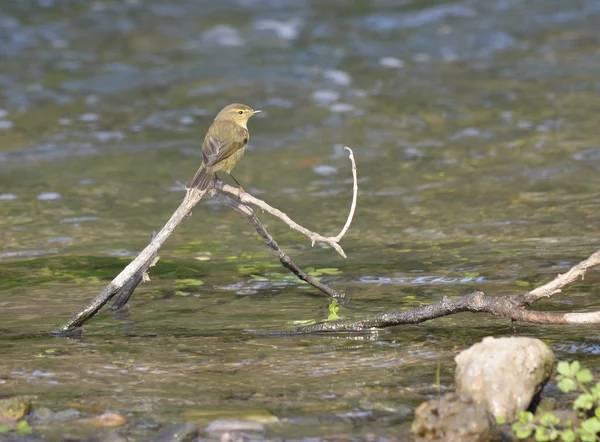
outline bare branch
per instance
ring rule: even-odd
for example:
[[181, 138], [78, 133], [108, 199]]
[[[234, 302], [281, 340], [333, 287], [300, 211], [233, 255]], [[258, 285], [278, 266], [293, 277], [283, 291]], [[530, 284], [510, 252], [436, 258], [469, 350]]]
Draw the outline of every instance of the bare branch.
[[[115, 311], [120, 309], [125, 306], [133, 294], [134, 291], [141, 282], [148, 282], [150, 279], [147, 273], [149, 268], [155, 266], [159, 259], [157, 251], [152, 254], [147, 262], [142, 266], [139, 269], [124, 285], [120, 292], [118, 297], [109, 308]], [[156, 232], [152, 233], [151, 240], [156, 237]]]
[[[119, 292], [121, 293], [113, 305], [112, 309], [117, 309], [123, 306], [129, 299], [135, 289], [144, 278], [147, 269], [155, 264], [158, 259], [158, 250], [175, 229], [207, 192], [196, 189], [189, 189], [183, 201], [162, 229], [153, 237], [148, 246], [87, 305], [65, 324], [53, 332], [59, 334], [67, 333], [81, 326], [94, 315]], [[347, 231], [350, 225], [355, 211], [358, 190], [356, 166], [352, 150], [346, 146], [351, 161], [354, 184], [353, 189], [353, 198], [350, 213], [345, 225], [339, 235], [335, 237], [325, 237], [302, 227], [293, 221], [285, 214], [262, 201], [246, 193], [240, 194], [240, 189], [225, 185], [219, 180], [213, 181], [214, 187], [208, 191], [230, 207], [247, 217], [250, 222], [265, 241], [275, 252], [282, 264], [301, 279], [307, 282], [330, 296], [340, 297], [341, 295], [304, 272], [292, 262], [290, 257], [282, 251], [276, 242], [268, 233], [254, 214], [250, 207], [238, 203], [223, 195], [216, 194], [216, 190], [228, 192], [240, 197], [243, 202], [249, 202], [276, 216], [285, 221], [288, 225], [309, 237], [313, 246], [317, 242], [323, 242], [329, 244], [345, 258], [345, 253], [338, 243]]]
[[461, 312], [486, 313], [516, 321], [528, 323], [572, 325], [593, 324], [600, 324], [600, 311], [575, 313], [562, 313], [531, 311], [523, 307], [542, 298], [560, 292], [561, 288], [583, 276], [588, 269], [600, 263], [600, 249], [585, 260], [571, 268], [566, 274], [560, 275], [549, 283], [525, 294], [500, 296], [486, 296], [483, 292], [479, 291], [453, 299], [445, 297], [437, 303], [413, 309], [391, 312], [385, 312], [356, 319], [332, 321], [297, 327], [295, 331], [300, 333], [360, 331], [409, 324], [415, 324]]
[[573, 282], [579, 278], [583, 278], [588, 269], [597, 265], [600, 264], [600, 250], [599, 250], [583, 261], [573, 267], [566, 273], [558, 276], [552, 281], [525, 294], [520, 295], [515, 298], [515, 302], [521, 305], [528, 305], [542, 298], [551, 296], [556, 293], [560, 292], [562, 287]]
[[238, 197], [244, 203], [249, 203], [259, 207], [270, 214], [279, 218], [291, 228], [301, 233], [310, 239], [312, 247], [318, 242], [326, 243], [332, 247], [343, 257], [347, 257], [339, 242], [348, 230], [350, 226], [355, 212], [358, 192], [358, 184], [355, 159], [352, 150], [348, 147], [344, 147], [349, 153], [349, 158], [352, 164], [353, 184], [353, 198], [350, 211], [346, 222], [340, 234], [334, 237], [325, 237], [302, 226], [295, 222], [287, 215], [278, 209], [271, 206], [265, 202], [246, 193], [241, 194], [238, 188], [223, 183], [218, 181], [215, 188], [221, 191], [229, 193]]
[[86, 321], [92, 317], [117, 293], [122, 289], [128, 281], [135, 279], [141, 269], [150, 267], [149, 263], [153, 262], [160, 247], [182, 221], [190, 212], [193, 207], [202, 199], [206, 192], [193, 189], [188, 191], [182, 202], [165, 225], [138, 256], [93, 299], [88, 305], [73, 317], [65, 324], [52, 332], [59, 334], [66, 333], [74, 329], [82, 326]]
[[255, 215], [253, 210], [248, 206], [240, 203], [222, 194], [217, 193], [215, 197], [228, 206], [239, 213], [245, 216], [254, 227], [265, 242], [274, 252], [282, 264], [292, 272], [300, 279], [304, 281], [328, 295], [334, 297], [342, 297], [339, 293], [327, 286], [323, 284], [299, 268], [283, 250], [279, 246], [275, 240], [271, 237]]

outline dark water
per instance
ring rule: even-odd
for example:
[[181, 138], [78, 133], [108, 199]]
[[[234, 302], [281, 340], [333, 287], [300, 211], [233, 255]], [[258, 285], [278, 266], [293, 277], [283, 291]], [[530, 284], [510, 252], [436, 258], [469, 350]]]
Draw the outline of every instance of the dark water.
[[[139, 287], [125, 316], [104, 313], [88, 323], [82, 339], [57, 339], [46, 333], [84, 306], [142, 249], [180, 203], [184, 184], [200, 165], [199, 142], [218, 109], [233, 101], [265, 110], [250, 122], [253, 144], [234, 174], [246, 190], [288, 213], [296, 221], [323, 234], [336, 234], [343, 225], [351, 199], [351, 173], [342, 145], [354, 148], [360, 181], [359, 207], [352, 228], [341, 243], [348, 255], [346, 261], [329, 248], [317, 247], [270, 216], [258, 214], [278, 243], [303, 267], [340, 269], [322, 280], [352, 297], [339, 312], [347, 317], [426, 304], [478, 288], [489, 294], [517, 293], [547, 281], [600, 248], [600, 141], [598, 103], [600, 64], [600, 1], [506, 0], [490, 2], [234, 0], [226, 1], [127, 1], [23, 0], [3, 3], [0, 16], [0, 395], [35, 394], [35, 403], [57, 410], [74, 407], [91, 416], [107, 409], [119, 411], [130, 421], [122, 433], [138, 441], [155, 436], [157, 430], [186, 420], [203, 425], [217, 418], [259, 416], [268, 423], [268, 438], [369, 434], [405, 439], [410, 420], [391, 410], [414, 406], [438, 393], [435, 370], [441, 363], [441, 390], [452, 388], [454, 354], [489, 334], [536, 336], [550, 344], [560, 358], [576, 358], [599, 370], [600, 337], [597, 327], [512, 326], [507, 320], [466, 314], [368, 335], [288, 336], [277, 334], [293, 321], [326, 318], [328, 299], [290, 277], [243, 218], [211, 201], [201, 203], [165, 245], [151, 281]], [[598, 271], [589, 272], [586, 279], [538, 308], [560, 311], [597, 311]], [[96, 430], [74, 423], [35, 430], [50, 438], [93, 435]]]

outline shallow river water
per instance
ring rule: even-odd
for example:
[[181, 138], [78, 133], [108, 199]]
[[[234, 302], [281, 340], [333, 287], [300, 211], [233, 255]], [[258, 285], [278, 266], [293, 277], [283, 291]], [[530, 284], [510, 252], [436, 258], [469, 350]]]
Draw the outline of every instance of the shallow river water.
[[[244, 218], [213, 201], [202, 201], [161, 249], [159, 262], [121, 315], [104, 312], [88, 322], [80, 338], [56, 338], [48, 332], [82, 308], [140, 251], [181, 202], [185, 185], [200, 164], [200, 142], [215, 113], [229, 102], [241, 102], [265, 111], [250, 121], [251, 145], [234, 174], [247, 191], [288, 213], [296, 222], [323, 234], [337, 234], [345, 222], [352, 195], [351, 170], [342, 146], [352, 146], [357, 160], [360, 190], [356, 218], [341, 243], [349, 257], [344, 260], [330, 248], [317, 246], [267, 214], [257, 213], [269, 232], [302, 268], [323, 269], [322, 281], [350, 296], [339, 312], [344, 317], [419, 306], [479, 289], [490, 295], [518, 293], [547, 281], [598, 250], [600, 218], [600, 1], [519, 0], [438, 2], [399, 0], [308, 0], [144, 1], [23, 0], [1, 2], [0, 25], [0, 396], [31, 395], [35, 405], [58, 410], [75, 407], [85, 417], [114, 409], [129, 420], [121, 433], [133, 440], [146, 440], [184, 420], [203, 426], [218, 418], [259, 417], [267, 423], [267, 438], [408, 438], [411, 408], [453, 387], [454, 354], [486, 336], [535, 336], [549, 344], [560, 359], [577, 359], [599, 371], [600, 336], [598, 327], [526, 326], [483, 315], [461, 314], [420, 324], [367, 334], [299, 336], [281, 334], [294, 321], [326, 318], [329, 299], [290, 276]], [[558, 311], [598, 311], [599, 273], [591, 270], [585, 279], [535, 308]], [[91, 436], [101, 430], [71, 422], [36, 428], [36, 434], [54, 440]]]

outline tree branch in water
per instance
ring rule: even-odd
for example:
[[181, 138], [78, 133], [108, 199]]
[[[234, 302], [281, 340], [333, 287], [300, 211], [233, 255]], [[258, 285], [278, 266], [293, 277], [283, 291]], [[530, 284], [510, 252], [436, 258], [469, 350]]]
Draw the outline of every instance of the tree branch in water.
[[201, 191], [197, 189], [190, 189], [177, 209], [165, 225], [151, 240], [148, 246], [83, 309], [73, 316], [69, 321], [53, 332], [57, 334], [67, 333], [80, 327], [99, 312], [118, 292], [122, 293], [112, 306], [116, 309], [124, 306], [131, 296], [136, 287], [144, 280], [147, 270], [158, 261], [158, 251], [162, 245], [194, 207], [207, 193], [216, 197], [230, 207], [247, 217], [259, 234], [274, 251], [283, 265], [303, 280], [330, 296], [340, 296], [336, 291], [321, 283], [304, 272], [292, 262], [291, 258], [281, 250], [276, 242], [268, 233], [254, 214], [253, 210], [245, 204], [237, 203], [221, 193], [225, 192], [240, 196], [241, 202], [246, 202], [256, 205], [269, 213], [281, 219], [293, 229], [307, 236], [311, 240], [313, 247], [316, 242], [321, 242], [329, 244], [342, 256], [346, 256], [339, 242], [350, 226], [355, 211], [358, 191], [356, 166], [352, 150], [346, 146], [352, 166], [352, 171], [354, 183], [353, 190], [353, 198], [349, 215], [345, 225], [339, 235], [335, 237], [326, 237], [311, 231], [296, 223], [281, 211], [246, 193], [240, 194], [240, 190], [217, 181], [214, 188], [207, 191]]
[[600, 250], [593, 254], [587, 259], [574, 266], [566, 273], [558, 276], [550, 282], [529, 292], [523, 294], [499, 296], [487, 296], [483, 292], [478, 291], [456, 298], [443, 297], [441, 301], [430, 305], [407, 310], [380, 313], [357, 319], [349, 319], [318, 323], [312, 325], [296, 327], [295, 331], [301, 333], [362, 331], [408, 324], [416, 324], [461, 312], [486, 313], [525, 323], [571, 325], [594, 324], [600, 324], [600, 311], [573, 313], [561, 313], [533, 311], [524, 308], [530, 304], [545, 297], [549, 297], [561, 292], [562, 288], [584, 276], [588, 269], [600, 264]]

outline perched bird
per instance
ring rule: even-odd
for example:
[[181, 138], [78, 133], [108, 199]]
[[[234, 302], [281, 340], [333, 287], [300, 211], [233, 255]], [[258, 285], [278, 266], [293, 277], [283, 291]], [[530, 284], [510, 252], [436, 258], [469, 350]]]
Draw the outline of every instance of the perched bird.
[[[241, 104], [235, 103], [227, 106], [221, 110], [208, 130], [203, 142], [201, 150], [203, 161], [195, 176], [187, 185], [187, 189], [197, 188], [201, 190], [207, 189], [210, 185], [216, 172], [223, 170], [230, 175], [232, 170], [243, 155], [249, 139], [249, 132], [246, 124], [251, 116], [262, 111], [254, 110], [248, 106]], [[234, 181], [240, 186], [240, 191], [244, 192], [241, 186], [233, 176]]]

